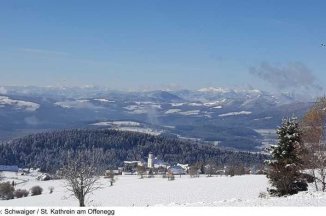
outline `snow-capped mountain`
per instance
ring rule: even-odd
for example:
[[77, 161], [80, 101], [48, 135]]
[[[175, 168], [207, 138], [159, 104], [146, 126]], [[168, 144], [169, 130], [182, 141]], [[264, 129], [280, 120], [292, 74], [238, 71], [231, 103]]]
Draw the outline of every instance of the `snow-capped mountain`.
[[[130, 92], [114, 91], [106, 89], [93, 87], [84, 88], [26, 87], [2, 87], [0, 95], [0, 137], [5, 138], [18, 135], [23, 131], [66, 128], [73, 128], [103, 126], [100, 122], [122, 121], [131, 121], [140, 122], [143, 129], [135, 129], [139, 131], [146, 131], [151, 128], [173, 136], [199, 139], [203, 141], [212, 141], [239, 149], [253, 149], [247, 146], [253, 143], [257, 146], [256, 141], [262, 138], [252, 130], [261, 129], [272, 129], [279, 125], [282, 117], [294, 114], [300, 116], [308, 109], [310, 103], [299, 101], [291, 96], [271, 93], [253, 89], [204, 88], [197, 90]], [[238, 146], [238, 142], [246, 143], [244, 148]], [[219, 141], [224, 139], [224, 144]]]
[[33, 102], [21, 100], [15, 100], [10, 98], [6, 96], [0, 96], [0, 108], [4, 108], [9, 107], [16, 110], [21, 110], [25, 111], [30, 112], [36, 111], [40, 106], [39, 104]]

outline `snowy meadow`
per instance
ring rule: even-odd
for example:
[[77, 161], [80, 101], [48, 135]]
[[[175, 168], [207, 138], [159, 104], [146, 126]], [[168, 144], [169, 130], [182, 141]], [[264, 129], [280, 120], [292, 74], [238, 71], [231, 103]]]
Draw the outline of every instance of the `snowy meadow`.
[[[309, 190], [306, 192], [300, 192], [295, 195], [283, 197], [269, 197], [266, 190], [269, 186], [268, 179], [263, 175], [247, 175], [230, 177], [224, 176], [220, 176], [206, 177], [204, 174], [197, 178], [191, 178], [188, 175], [176, 176], [175, 180], [169, 181], [165, 178], [157, 176], [154, 178], [145, 178], [141, 179], [135, 175], [123, 175], [117, 177], [115, 183], [111, 187], [109, 179], [101, 178], [101, 188], [96, 191], [86, 198], [86, 206], [107, 207], [107, 206], [126, 207], [136, 206], [137, 207], [145, 207], [149, 206], [162, 207], [167, 206], [196, 207], [207, 206], [205, 207], [224, 206], [308, 206], [326, 206], [326, 194], [319, 192], [315, 192], [313, 185], [309, 185]], [[27, 175], [5, 172], [5, 177], [4, 181], [15, 181], [16, 185], [16, 189], [29, 189], [37, 184], [43, 188], [43, 194], [36, 196], [28, 196], [23, 198], [8, 200], [0, 200], [0, 206], [13, 206], [28, 207], [35, 206], [42, 207], [55, 206], [78, 207], [78, 202], [65, 187], [65, 182], [61, 180], [38, 181], [36, 178], [40, 173], [31, 173]], [[53, 193], [50, 193], [49, 187], [54, 187]]]

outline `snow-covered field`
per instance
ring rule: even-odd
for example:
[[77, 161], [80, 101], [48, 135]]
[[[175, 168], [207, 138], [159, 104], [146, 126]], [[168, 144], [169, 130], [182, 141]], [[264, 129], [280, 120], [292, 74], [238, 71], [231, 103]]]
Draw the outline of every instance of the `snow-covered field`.
[[191, 110], [187, 111], [179, 112], [179, 114], [188, 116], [189, 115], [199, 115], [200, 111], [201, 110]]
[[172, 114], [177, 113], [183, 111], [180, 109], [170, 109], [166, 111], [165, 114]]
[[98, 122], [90, 125], [99, 126], [127, 126], [136, 127], [140, 126], [140, 123], [139, 122], [129, 121], [107, 121], [103, 122]]
[[242, 115], [249, 115], [253, 112], [247, 111], [242, 111], [238, 112], [233, 112], [222, 114], [219, 115], [219, 117], [235, 116]]
[[[201, 206], [326, 206], [326, 193], [318, 192], [302, 192], [296, 195], [280, 198], [273, 197], [259, 198], [260, 192], [266, 192], [269, 183], [264, 175], [246, 175], [245, 176], [225, 177], [210, 177], [202, 176], [198, 178], [191, 178], [188, 176], [177, 177], [173, 182], [160, 177], [139, 179], [139, 176], [118, 176], [117, 180], [111, 188], [108, 179], [101, 179], [102, 188], [96, 191], [87, 198], [87, 206], [96, 206], [100, 207], [111, 206], [121, 206], [125, 207], [132, 206], [190, 206], [194, 207]], [[44, 190], [42, 195], [10, 200], [6, 201], [0, 200], [0, 206], [78, 206], [77, 200], [71, 196], [69, 192], [65, 189], [63, 180], [40, 181], [36, 180], [36, 174], [32, 176], [23, 176], [12, 173], [5, 173], [6, 180], [10, 181], [14, 180], [17, 184], [16, 188], [29, 189], [33, 186], [40, 185]], [[54, 192], [50, 195], [48, 187], [54, 186]]]
[[119, 127], [115, 130], [126, 131], [136, 132], [148, 134], [152, 135], [157, 136], [163, 133], [165, 131], [161, 130], [158, 130], [149, 128], [133, 127]]

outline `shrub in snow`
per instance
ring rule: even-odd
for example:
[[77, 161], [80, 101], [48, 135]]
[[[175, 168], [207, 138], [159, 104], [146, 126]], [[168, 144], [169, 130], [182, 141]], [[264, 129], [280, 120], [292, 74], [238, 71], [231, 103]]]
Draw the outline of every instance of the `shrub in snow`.
[[54, 188], [55, 187], [51, 186], [47, 189], [49, 189], [49, 193], [52, 194], [54, 190]]
[[303, 179], [306, 179], [307, 183], [313, 183], [315, 181], [315, 177], [311, 175], [306, 173], [302, 173], [301, 176]]
[[258, 197], [261, 198], [266, 199], [268, 196], [269, 195], [265, 192], [260, 192]]
[[289, 118], [287, 119], [283, 119], [281, 127], [277, 129], [278, 141], [278, 145], [275, 145], [270, 148], [270, 151], [272, 159], [267, 161], [268, 169], [267, 177], [269, 178], [271, 185], [275, 188], [269, 189], [270, 194], [279, 196], [296, 194], [299, 191], [303, 191], [307, 190], [307, 184], [305, 179], [301, 175], [300, 171], [303, 167], [303, 157], [305, 152], [301, 136], [303, 135], [298, 125], [296, 118]]
[[18, 189], [14, 191], [14, 197], [18, 198], [27, 197], [29, 193], [27, 190], [23, 189]]
[[249, 174], [249, 169], [245, 168], [243, 165], [239, 164], [235, 165], [232, 165], [228, 167], [227, 168], [225, 171], [225, 175], [228, 175], [232, 177], [236, 175], [242, 175]]
[[3, 182], [5, 183], [0, 183], [0, 198], [6, 200], [13, 199], [14, 197], [14, 188], [10, 182]]
[[31, 196], [40, 195], [42, 194], [43, 190], [43, 188], [39, 186], [35, 186], [30, 189], [31, 191]]

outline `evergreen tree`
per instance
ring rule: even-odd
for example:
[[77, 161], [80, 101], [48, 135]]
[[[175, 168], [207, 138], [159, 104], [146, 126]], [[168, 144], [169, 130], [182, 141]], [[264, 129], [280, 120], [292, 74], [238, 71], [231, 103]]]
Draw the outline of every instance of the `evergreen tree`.
[[302, 133], [297, 122], [296, 118], [292, 117], [292, 118], [283, 119], [281, 127], [279, 127], [277, 131], [278, 139], [278, 144], [271, 146], [270, 151], [272, 160], [267, 161], [269, 169], [267, 175], [269, 179], [271, 184], [275, 189], [270, 189], [269, 192], [273, 195], [277, 195], [279, 196], [295, 194], [299, 191], [307, 190], [307, 185], [306, 181], [302, 177], [300, 171], [303, 167], [303, 156], [305, 152], [303, 145], [302, 137]]

